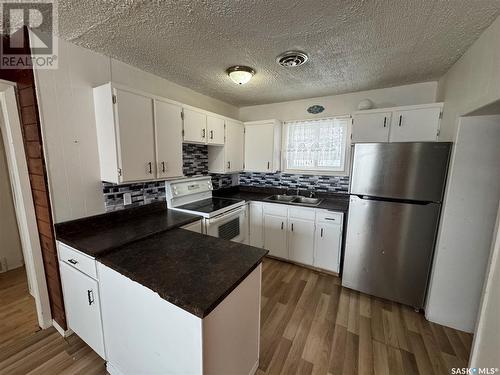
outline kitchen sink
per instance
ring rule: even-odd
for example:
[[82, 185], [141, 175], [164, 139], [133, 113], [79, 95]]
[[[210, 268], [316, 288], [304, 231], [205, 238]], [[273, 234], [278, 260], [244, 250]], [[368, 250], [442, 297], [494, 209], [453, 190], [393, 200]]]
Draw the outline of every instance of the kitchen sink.
[[274, 195], [264, 199], [267, 201], [281, 202], [291, 204], [302, 205], [313, 206], [317, 206], [321, 203], [323, 199], [317, 198], [310, 198], [301, 196], [279, 195]]
[[292, 202], [292, 201], [297, 198], [295, 196], [283, 195], [274, 195], [264, 199], [267, 200], [271, 201], [288, 202]]
[[323, 199], [315, 198], [311, 198], [300, 196], [298, 197], [297, 197], [291, 202], [296, 203], [305, 204], [309, 205], [313, 205], [315, 206], [320, 204], [322, 200]]

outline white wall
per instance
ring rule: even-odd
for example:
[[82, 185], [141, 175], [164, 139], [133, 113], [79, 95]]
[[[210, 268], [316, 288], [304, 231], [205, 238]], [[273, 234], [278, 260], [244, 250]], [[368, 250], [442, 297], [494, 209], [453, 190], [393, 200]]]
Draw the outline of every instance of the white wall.
[[500, 352], [500, 327], [497, 320], [500, 316], [500, 209], [499, 207], [495, 229], [495, 238], [492, 244], [491, 254], [486, 281], [483, 290], [483, 295], [480, 312], [480, 317], [475, 332], [470, 363], [469, 367], [481, 367], [494, 368], [498, 367], [498, 355]]
[[[432, 103], [436, 101], [437, 87], [437, 82], [426, 82], [395, 87], [322, 97], [277, 103], [243, 107], [240, 108], [239, 116], [241, 121], [249, 121], [269, 119], [275, 118], [282, 121], [312, 118], [317, 118], [349, 114], [357, 110], [357, 107], [360, 101], [367, 98], [374, 102], [374, 107], [379, 108], [408, 105]], [[306, 108], [316, 104], [321, 105], [325, 107], [325, 111], [320, 114], [314, 115], [308, 113]]]
[[472, 333], [475, 326], [491, 243], [500, 194], [500, 116], [461, 117], [450, 168], [449, 178], [436, 248], [426, 307], [426, 317], [431, 321]]
[[112, 80], [118, 83], [129, 85], [135, 88], [231, 117], [238, 117], [238, 108], [215, 99], [205, 96], [161, 78], [105, 56], [77, 46], [59, 39], [59, 68], [55, 70], [36, 70], [37, 90], [48, 170], [51, 195], [55, 222], [59, 222], [104, 212], [104, 204], [100, 179], [92, 90], [96, 86]]
[[495, 22], [487, 28], [479, 38], [439, 81], [437, 99], [445, 102], [441, 129], [440, 140], [447, 141], [452, 141], [456, 135], [458, 117], [466, 114], [483, 106], [500, 99], [500, 17]]
[[1, 131], [0, 133], [0, 263], [6, 263], [0, 265], [0, 272], [2, 272], [22, 266], [24, 264], [22, 250], [17, 223], [17, 219], [14, 205], [6, 156]]

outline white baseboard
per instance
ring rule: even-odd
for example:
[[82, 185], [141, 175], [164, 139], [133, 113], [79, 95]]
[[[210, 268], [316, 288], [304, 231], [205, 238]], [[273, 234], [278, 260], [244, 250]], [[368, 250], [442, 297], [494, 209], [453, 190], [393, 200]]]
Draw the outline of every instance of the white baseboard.
[[259, 363], [259, 357], [253, 366], [249, 374], [250, 375], [254, 375], [258, 369]]
[[73, 334], [73, 331], [70, 329], [65, 330], [54, 320], [52, 320], [52, 323], [54, 327], [63, 337], [67, 337]]
[[115, 366], [114, 366], [108, 361], [106, 364], [106, 368], [107, 372], [111, 375], [123, 375], [123, 373]]

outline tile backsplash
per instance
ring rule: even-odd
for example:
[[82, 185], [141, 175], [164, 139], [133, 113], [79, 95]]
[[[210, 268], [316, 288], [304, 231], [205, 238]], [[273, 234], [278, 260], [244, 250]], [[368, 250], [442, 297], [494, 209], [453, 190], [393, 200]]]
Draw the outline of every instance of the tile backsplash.
[[[325, 176], [301, 175], [278, 172], [273, 174], [263, 173], [243, 173], [236, 175], [210, 174], [215, 190], [238, 184], [244, 186], [255, 186], [297, 189], [321, 192], [347, 193], [349, 184], [349, 176]], [[103, 182], [103, 190], [106, 211], [112, 211], [125, 208], [122, 196], [126, 193], [131, 193], [132, 204], [126, 206], [127, 208], [141, 205], [165, 199], [165, 181], [153, 181], [149, 182], [117, 185]], [[190, 177], [195, 176], [208, 175], [208, 145], [183, 144], [183, 175]]]
[[349, 176], [325, 176], [309, 175], [291, 174], [280, 172], [275, 173], [243, 173], [239, 175], [239, 185], [246, 186], [256, 186], [269, 187], [296, 189], [320, 192], [324, 192], [347, 193], [349, 185]]

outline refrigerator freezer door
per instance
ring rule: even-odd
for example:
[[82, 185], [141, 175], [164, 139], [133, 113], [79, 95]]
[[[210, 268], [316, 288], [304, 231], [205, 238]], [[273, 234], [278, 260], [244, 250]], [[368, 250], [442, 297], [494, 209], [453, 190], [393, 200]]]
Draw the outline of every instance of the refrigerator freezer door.
[[407, 200], [441, 202], [443, 196], [449, 158], [452, 144], [441, 142], [414, 142], [412, 143], [378, 143], [356, 144], [354, 148], [354, 152], [350, 190], [351, 194]]
[[435, 203], [423, 204], [413, 204], [363, 199], [351, 195], [349, 210], [346, 244], [342, 285], [365, 293], [398, 302], [415, 307], [423, 307], [428, 277], [433, 253], [437, 224], [441, 205]]

